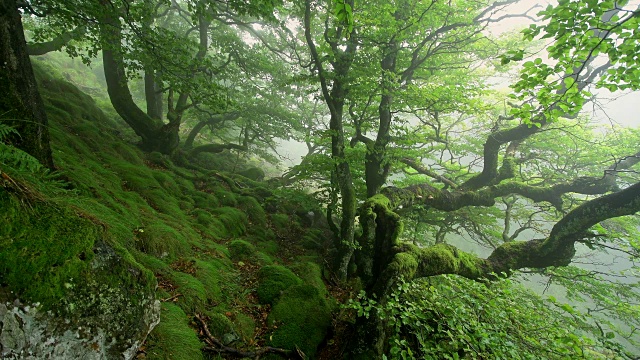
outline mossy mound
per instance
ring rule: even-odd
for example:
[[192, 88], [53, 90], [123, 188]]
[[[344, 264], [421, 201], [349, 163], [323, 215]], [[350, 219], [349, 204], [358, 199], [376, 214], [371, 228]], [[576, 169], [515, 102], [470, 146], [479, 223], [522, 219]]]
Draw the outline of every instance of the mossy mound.
[[279, 213], [275, 213], [270, 216], [271, 223], [277, 232], [283, 233], [287, 231], [291, 223], [291, 221], [288, 215], [286, 214]]
[[240, 210], [233, 207], [223, 207], [212, 210], [211, 212], [216, 218], [220, 220], [224, 227], [228, 236], [233, 237], [238, 237], [244, 235], [246, 231], [248, 222], [247, 215]]
[[296, 276], [293, 272], [284, 266], [274, 265], [269, 265], [261, 268], [258, 272], [258, 286], [256, 292], [259, 300], [261, 304], [273, 304], [280, 296], [282, 292], [292, 286], [301, 284], [302, 280]]
[[254, 257], [256, 253], [256, 249], [254, 245], [244, 240], [232, 240], [228, 245], [228, 247], [232, 260], [237, 261], [248, 260]]
[[169, 303], [163, 303], [161, 313], [161, 322], [157, 327], [149, 336], [147, 342], [146, 353], [148, 359], [196, 360], [200, 359], [204, 359], [201, 349], [203, 345], [200, 341], [195, 331], [189, 325], [190, 319], [179, 306]]
[[142, 252], [159, 257], [167, 257], [172, 258], [187, 255], [190, 251], [190, 247], [188, 242], [180, 232], [161, 221], [155, 221], [145, 226], [132, 230], [135, 235], [135, 247]]
[[281, 298], [272, 309], [267, 321], [270, 326], [278, 326], [271, 336], [271, 346], [289, 349], [299, 348], [310, 358], [314, 358], [317, 348], [323, 341], [331, 325], [331, 306], [316, 287], [309, 285], [295, 285], [284, 291]]
[[238, 205], [248, 217], [250, 222], [250, 226], [248, 230], [252, 232], [262, 231], [266, 226], [267, 222], [267, 217], [265, 212], [263, 208], [260, 204], [254, 197], [247, 196], [243, 196], [238, 198]]
[[236, 314], [233, 322], [238, 333], [241, 337], [242, 341], [247, 342], [254, 337], [256, 325], [255, 321], [248, 315], [241, 313]]
[[303, 262], [292, 265], [292, 269], [303, 281], [306, 284], [313, 286], [318, 289], [321, 295], [326, 296], [328, 292], [322, 278], [322, 271], [321, 267], [317, 264], [312, 262]]
[[232, 322], [228, 317], [224, 315], [219, 313], [215, 313], [210, 316], [208, 322], [208, 327], [212, 335], [227, 345], [239, 339], [239, 337]]

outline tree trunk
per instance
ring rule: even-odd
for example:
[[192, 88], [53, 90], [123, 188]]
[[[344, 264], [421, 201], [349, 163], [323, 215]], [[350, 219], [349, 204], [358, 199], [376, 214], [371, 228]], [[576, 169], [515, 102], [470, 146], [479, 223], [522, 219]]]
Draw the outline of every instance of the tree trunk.
[[43, 102], [38, 91], [37, 86], [28, 54], [21, 19], [15, 0], [0, 0], [0, 120], [15, 128], [21, 136], [9, 139], [13, 144], [38, 159], [46, 167], [53, 170], [54, 166], [49, 141], [48, 123]]
[[147, 115], [153, 119], [159, 120], [163, 121], [163, 108], [162, 93], [160, 89], [156, 80], [156, 72], [152, 69], [147, 69], [144, 76], [145, 92], [147, 111]]
[[[355, 222], [357, 198], [349, 163], [345, 155], [345, 137], [343, 123], [343, 114], [348, 85], [347, 76], [353, 63], [357, 47], [355, 37], [351, 37], [343, 51], [335, 42], [330, 45], [335, 59], [332, 63], [334, 70], [332, 87], [329, 91], [328, 78], [311, 34], [311, 1], [307, 0], [305, 6], [304, 24], [305, 28], [305, 37], [318, 73], [324, 99], [330, 109], [331, 151], [334, 168], [332, 172], [341, 196], [341, 210], [342, 210], [339, 234], [334, 234], [335, 245], [338, 252], [335, 267], [341, 279], [346, 280], [348, 273], [348, 268], [356, 245], [354, 237], [355, 231]], [[349, 5], [353, 7], [353, 0], [348, 0]]]
[[179, 124], [173, 123], [164, 125], [161, 120], [152, 118], [139, 108], [135, 103], [127, 83], [122, 45], [122, 40], [120, 24], [118, 20], [106, 16], [101, 28], [103, 47], [103, 63], [109, 97], [115, 110], [136, 133], [142, 140], [141, 148], [146, 151], [158, 151], [165, 154], [171, 154], [179, 145]]

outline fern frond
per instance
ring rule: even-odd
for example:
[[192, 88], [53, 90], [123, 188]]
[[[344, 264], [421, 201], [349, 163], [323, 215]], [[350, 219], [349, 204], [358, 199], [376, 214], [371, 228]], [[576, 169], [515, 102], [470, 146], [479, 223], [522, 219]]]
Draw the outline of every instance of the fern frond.
[[[0, 141], [0, 164], [6, 166], [13, 168], [18, 171], [22, 171], [35, 172], [41, 170], [42, 166], [38, 160], [29, 154], [13, 146]], [[0, 140], [3, 138], [0, 135]]]
[[11, 134], [19, 135], [17, 131], [12, 127], [7, 125], [0, 122], [0, 142], [4, 142], [5, 141], [4, 139], [8, 137]]

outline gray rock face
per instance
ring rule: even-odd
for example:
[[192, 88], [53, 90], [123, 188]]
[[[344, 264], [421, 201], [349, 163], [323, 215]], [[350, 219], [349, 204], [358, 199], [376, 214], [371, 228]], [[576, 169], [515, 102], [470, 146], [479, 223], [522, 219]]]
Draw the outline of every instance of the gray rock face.
[[149, 332], [160, 322], [160, 302], [154, 299], [154, 291], [140, 269], [127, 262], [109, 246], [101, 242], [94, 247], [95, 258], [92, 263], [92, 272], [86, 278], [69, 285], [70, 290], [67, 298], [61, 299], [58, 310], [41, 311], [38, 304], [25, 305], [17, 301], [0, 303], [0, 359], [132, 359]]

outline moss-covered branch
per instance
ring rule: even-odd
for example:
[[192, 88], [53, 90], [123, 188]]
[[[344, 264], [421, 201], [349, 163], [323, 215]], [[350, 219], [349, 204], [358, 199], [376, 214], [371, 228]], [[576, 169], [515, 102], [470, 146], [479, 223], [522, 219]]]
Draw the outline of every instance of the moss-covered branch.
[[196, 147], [191, 150], [189, 154], [192, 157], [204, 152], [213, 153], [219, 153], [225, 150], [230, 150], [247, 151], [247, 146], [245, 145], [234, 144], [208, 144]]
[[617, 190], [617, 186], [610, 176], [605, 176], [600, 178], [590, 177], [581, 177], [569, 182], [565, 182], [546, 187], [536, 186], [514, 181], [486, 187], [478, 190], [464, 190], [460, 189], [451, 191], [438, 189], [427, 184], [420, 184], [402, 188], [390, 187], [383, 189], [382, 193], [388, 198], [393, 209], [404, 208], [419, 204], [444, 211], [452, 211], [469, 206], [494, 206], [496, 198], [512, 194], [516, 194], [536, 202], [548, 202], [558, 209], [562, 208], [562, 195], [569, 193], [576, 193], [588, 195], [597, 195]]
[[445, 274], [456, 274], [472, 279], [491, 277], [493, 273], [510, 273], [515, 270], [523, 268], [542, 268], [552, 266], [567, 266], [575, 254], [574, 244], [589, 235], [589, 228], [606, 219], [633, 214], [640, 211], [640, 182], [623, 190], [588, 201], [570, 212], [554, 226], [548, 238], [517, 242], [509, 242], [499, 246], [486, 260], [459, 250], [452, 245], [440, 244], [427, 248], [422, 248], [398, 242], [396, 230], [401, 228], [398, 216], [391, 212], [391, 201], [382, 195], [372, 198], [367, 202], [361, 215], [361, 223], [368, 226], [365, 230], [365, 234], [375, 234], [361, 244], [363, 252], [369, 251], [373, 278], [375, 283], [364, 281], [374, 294], [383, 295], [401, 277], [408, 279]]
[[51, 40], [46, 42], [40, 43], [31, 43], [27, 45], [27, 50], [29, 55], [34, 56], [43, 55], [54, 51], [58, 51], [68, 44], [71, 40], [78, 39], [84, 35], [86, 31], [86, 26], [80, 26], [72, 30], [61, 34], [60, 34]]

